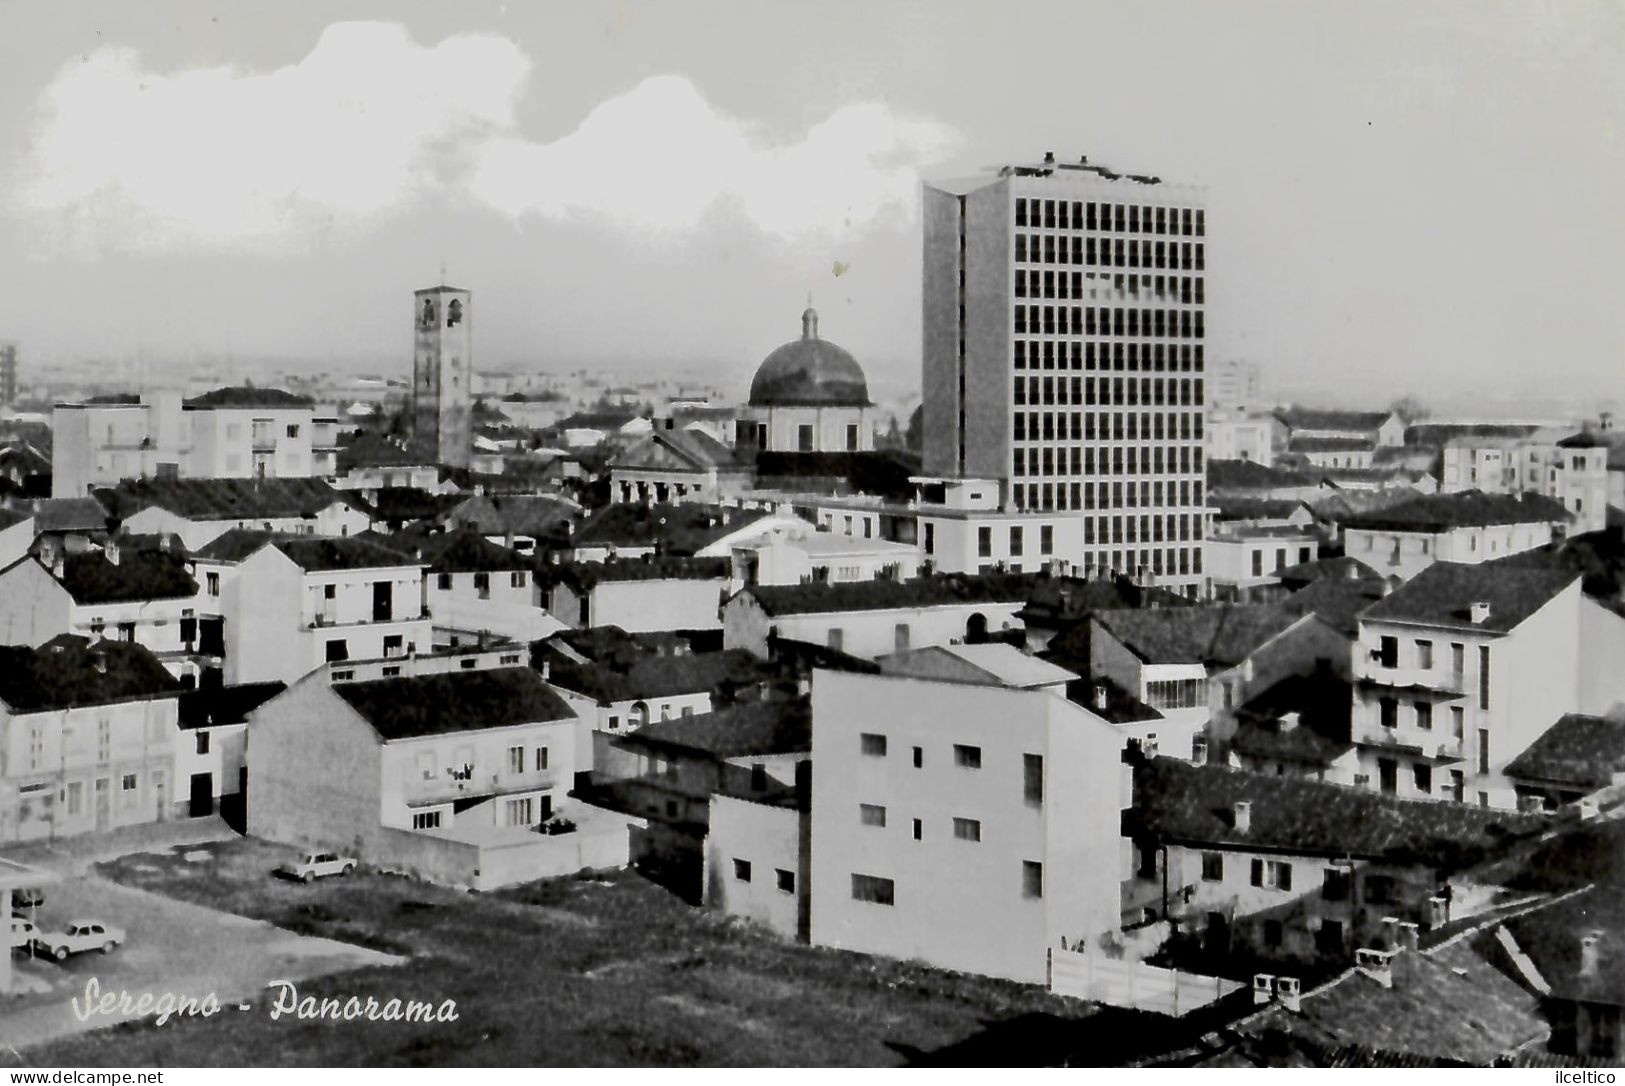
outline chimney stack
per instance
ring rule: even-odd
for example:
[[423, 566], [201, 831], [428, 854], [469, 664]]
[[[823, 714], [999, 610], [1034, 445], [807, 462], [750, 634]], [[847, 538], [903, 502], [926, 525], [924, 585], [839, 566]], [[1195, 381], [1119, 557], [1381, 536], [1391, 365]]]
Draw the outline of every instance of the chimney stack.
[[1486, 601], [1475, 601], [1470, 604], [1469, 611], [1469, 617], [1472, 624], [1477, 625], [1481, 624], [1488, 619], [1491, 607], [1490, 603]]
[[108, 539], [104, 545], [103, 550], [104, 556], [109, 563], [116, 566], [120, 564], [120, 548], [117, 542], [112, 539]]
[[1233, 821], [1235, 832], [1243, 834], [1250, 832], [1251, 820], [1251, 801], [1241, 800], [1233, 803]]
[[1296, 729], [1300, 722], [1300, 712], [1294, 710], [1282, 714], [1278, 719], [1278, 731], [1282, 733], [1289, 733]]
[[1275, 993], [1282, 1006], [1287, 1010], [1295, 1013], [1301, 1011], [1301, 981], [1295, 977], [1282, 976], [1277, 978], [1275, 982]]
[[1597, 976], [1599, 967], [1600, 945], [1603, 934], [1602, 930], [1590, 930], [1580, 937], [1580, 953], [1579, 976], [1588, 978]]
[[1269, 974], [1255, 974], [1253, 981], [1253, 1005], [1258, 1006], [1270, 1003], [1274, 996], [1274, 976]]
[[1356, 965], [1359, 970], [1385, 988], [1393, 988], [1392, 951], [1370, 948], [1361, 948], [1356, 951]]
[[1102, 711], [1106, 709], [1108, 704], [1108, 687], [1103, 683], [1097, 683], [1093, 689], [1093, 694], [1092, 703], [1095, 710]]
[[1393, 916], [1386, 916], [1381, 920], [1382, 930], [1382, 949], [1392, 951], [1399, 949], [1399, 938], [1400, 922], [1398, 918]]
[[1399, 949], [1412, 953], [1419, 953], [1419, 925], [1413, 922], [1399, 922], [1398, 927]]

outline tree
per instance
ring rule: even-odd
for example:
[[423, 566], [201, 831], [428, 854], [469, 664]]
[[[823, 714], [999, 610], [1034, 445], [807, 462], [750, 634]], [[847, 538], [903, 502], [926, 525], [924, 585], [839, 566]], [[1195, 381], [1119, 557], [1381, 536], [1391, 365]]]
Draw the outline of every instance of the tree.
[[1395, 401], [1390, 406], [1390, 411], [1397, 415], [1404, 424], [1408, 426], [1429, 416], [1429, 409], [1418, 398], [1412, 395], [1407, 395]]
[[905, 435], [905, 443], [908, 450], [914, 452], [921, 452], [923, 447], [923, 402], [910, 414]]

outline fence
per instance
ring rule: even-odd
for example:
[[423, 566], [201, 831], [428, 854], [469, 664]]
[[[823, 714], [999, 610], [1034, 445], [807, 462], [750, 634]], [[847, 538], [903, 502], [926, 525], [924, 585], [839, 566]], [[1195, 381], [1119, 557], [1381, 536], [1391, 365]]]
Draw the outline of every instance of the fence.
[[1139, 961], [1111, 958], [1089, 952], [1050, 948], [1048, 964], [1049, 989], [1054, 993], [1119, 1007], [1145, 1010], [1177, 1017], [1216, 1001], [1244, 986], [1238, 982], [1218, 977], [1195, 975], [1147, 965]]

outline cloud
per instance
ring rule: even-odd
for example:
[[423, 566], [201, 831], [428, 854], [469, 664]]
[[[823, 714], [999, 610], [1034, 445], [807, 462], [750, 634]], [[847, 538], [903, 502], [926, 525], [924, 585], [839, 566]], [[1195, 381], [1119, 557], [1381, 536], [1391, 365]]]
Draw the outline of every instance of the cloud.
[[55, 243], [97, 251], [284, 250], [369, 229], [440, 196], [470, 201], [517, 220], [532, 216], [558, 220], [587, 215], [633, 230], [679, 233], [694, 229], [717, 207], [730, 209], [766, 233], [782, 237], [865, 225], [913, 210], [920, 167], [941, 159], [956, 140], [949, 128], [872, 104], [844, 106], [790, 142], [774, 142], [761, 124], [718, 112], [684, 77], [656, 76], [593, 109], [574, 131], [549, 144], [532, 140], [517, 128], [516, 115], [531, 72], [531, 59], [508, 39], [482, 34], [457, 35], [431, 46], [418, 45], [397, 23], [339, 23], [327, 28], [307, 57], [269, 73], [228, 67], [153, 72], [133, 50], [106, 47], [63, 69], [46, 89], [14, 202]]
[[626, 94], [601, 104], [570, 134], [546, 145], [518, 138], [490, 140], [481, 150], [469, 185], [482, 201], [515, 216], [531, 214], [558, 220], [586, 211], [634, 228], [673, 232], [692, 229], [719, 203], [731, 204], [761, 231], [784, 237], [871, 223], [885, 215], [912, 210], [922, 165], [941, 160], [956, 140], [951, 130], [933, 121], [898, 116], [885, 106], [870, 104], [844, 107], [807, 131], [797, 143], [773, 144], [754, 123], [725, 115], [712, 107], [686, 78], [665, 76], [647, 79]]

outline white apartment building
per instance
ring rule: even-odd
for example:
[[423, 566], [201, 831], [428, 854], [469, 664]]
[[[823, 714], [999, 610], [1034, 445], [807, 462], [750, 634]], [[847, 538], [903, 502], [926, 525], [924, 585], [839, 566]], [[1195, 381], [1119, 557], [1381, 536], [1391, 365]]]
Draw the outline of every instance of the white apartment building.
[[1469, 491], [1450, 494], [1427, 495], [1374, 511], [1342, 518], [1344, 553], [1361, 561], [1383, 575], [1409, 579], [1437, 561], [1476, 564], [1539, 548], [1568, 533], [1573, 516], [1556, 500], [1540, 496], [1516, 496]]
[[1515, 789], [1502, 773], [1507, 764], [1568, 712], [1603, 713], [1625, 696], [1625, 677], [1618, 665], [1625, 648], [1625, 621], [1582, 594], [1579, 574], [1557, 570], [1437, 563], [1361, 613], [1354, 654], [1355, 690], [1353, 736], [1360, 762], [1358, 784], [1407, 798], [1446, 799], [1502, 808], [1516, 805]]
[[322, 438], [317, 434], [316, 411], [312, 400], [277, 389], [242, 386], [221, 388], [185, 401], [179, 392], [159, 391], [133, 396], [96, 397], [82, 403], [59, 403], [53, 411], [52, 492], [57, 497], [80, 497], [94, 487], [111, 486], [125, 479], [166, 478], [298, 478], [320, 474], [318, 467], [337, 445], [332, 426]]
[[1121, 762], [1121, 737], [1109, 723], [1051, 691], [818, 670], [812, 680], [814, 771], [811, 808], [810, 941], [814, 944], [925, 962], [933, 966], [1041, 984], [1046, 978], [1047, 951], [1061, 942], [1095, 941], [1119, 926], [1119, 882], [1128, 869], [1120, 818], [1130, 802], [1128, 767]]
[[1607, 526], [1609, 444], [1588, 431], [1544, 428], [1524, 436], [1508, 435], [1463, 436], [1451, 439], [1441, 450], [1441, 492], [1474, 490], [1505, 494], [1535, 493], [1561, 502], [1574, 518], [1574, 532], [1598, 532]]
[[924, 472], [934, 476], [998, 480], [1001, 505], [1026, 512], [1064, 511], [1082, 527], [1060, 556], [1085, 573], [1112, 571], [1156, 577], [1159, 584], [1192, 594], [1201, 591], [1204, 490], [1206, 218], [1202, 189], [1047, 156], [1040, 164], [1003, 167], [996, 176], [925, 185], [923, 306]]

